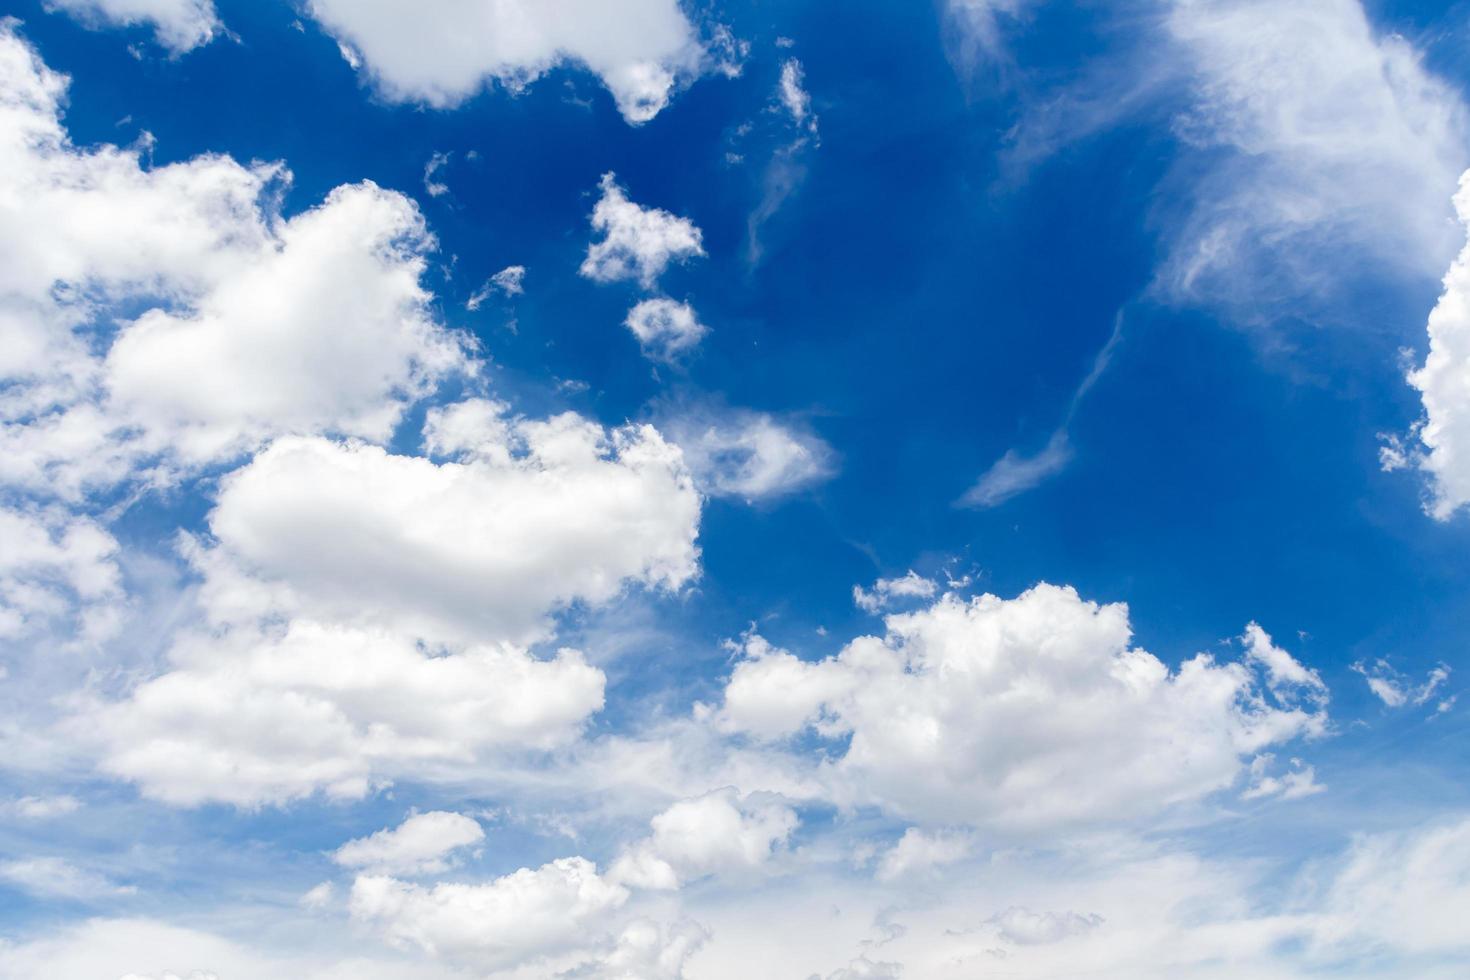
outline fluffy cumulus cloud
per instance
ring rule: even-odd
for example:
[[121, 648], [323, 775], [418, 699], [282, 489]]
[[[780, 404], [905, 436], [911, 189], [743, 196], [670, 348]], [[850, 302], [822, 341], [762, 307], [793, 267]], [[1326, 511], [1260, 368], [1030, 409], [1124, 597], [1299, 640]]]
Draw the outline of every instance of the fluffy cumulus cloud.
[[690, 304], [656, 296], [639, 302], [628, 313], [625, 324], [637, 339], [645, 357], [666, 363], [674, 363], [684, 354], [696, 346], [709, 330], [699, 319]]
[[967, 601], [948, 593], [920, 611], [887, 617], [887, 635], [858, 638], [833, 657], [812, 664], [754, 639], [730, 678], [715, 724], [763, 741], [788, 738], [804, 730], [847, 742], [819, 771], [835, 800], [880, 805], [900, 816], [924, 824], [979, 825], [1032, 833], [1055, 827], [1145, 816], [1166, 806], [1195, 801], [1235, 784], [1250, 758], [1271, 746], [1325, 731], [1324, 697], [1314, 676], [1274, 647], [1264, 670], [1257, 654], [1229, 663], [1201, 653], [1172, 670], [1155, 656], [1131, 645], [1127, 607], [1086, 602], [1072, 589], [1042, 584], [1009, 601], [989, 594]]
[[[1428, 510], [1439, 520], [1446, 520], [1470, 501], [1470, 244], [1466, 245], [1444, 275], [1442, 295], [1428, 318], [1428, 352], [1422, 365], [1409, 374], [1409, 382], [1420, 394], [1425, 414], [1414, 434], [1423, 446], [1406, 454], [1396, 446], [1391, 446], [1384, 461], [1392, 469], [1411, 461], [1429, 477], [1431, 488]], [[1470, 228], [1470, 171], [1463, 176], [1454, 200], [1461, 222]]]
[[393, 455], [377, 447], [303, 438], [279, 441], [224, 481], [208, 524], [217, 543], [197, 558], [210, 575], [203, 598], [221, 621], [283, 610], [309, 618], [359, 622], [433, 640], [530, 642], [548, 636], [547, 613], [575, 602], [602, 603], [617, 597], [627, 583], [675, 589], [697, 573], [699, 500], [677, 450], [647, 426], [610, 431], [571, 413], [539, 422], [500, 417], [493, 403], [469, 401], [434, 410], [428, 422], [430, 446], [455, 457], [439, 463], [422, 457]]
[[175, 53], [182, 53], [209, 42], [222, 28], [212, 0], [46, 0], [46, 6], [52, 10], [63, 11], [91, 26], [122, 26], [149, 25], [153, 30], [157, 43]]
[[814, 486], [831, 477], [836, 470], [836, 455], [830, 446], [810, 429], [790, 421], [782, 421], [768, 413], [685, 404], [664, 414], [660, 426], [679, 444], [701, 490], [710, 496], [740, 498], [751, 501], [776, 498]]
[[689, 880], [717, 873], [758, 869], [771, 859], [776, 850], [786, 842], [799, 823], [796, 813], [779, 799], [759, 794], [742, 798], [734, 788], [726, 788], [674, 804], [651, 820], [652, 834], [626, 851], [609, 870], [609, 878], [627, 885], [652, 889], [676, 889]]
[[704, 255], [701, 231], [691, 220], [658, 208], [645, 208], [630, 200], [612, 172], [603, 175], [600, 182], [601, 195], [591, 217], [592, 229], [603, 237], [590, 244], [580, 270], [583, 276], [598, 282], [634, 280], [651, 289], [671, 262], [681, 262]]
[[170, 652], [173, 669], [138, 685], [122, 701], [92, 706], [77, 724], [77, 738], [101, 738], [104, 770], [137, 783], [146, 795], [182, 806], [218, 800], [244, 806], [283, 802], [321, 792], [338, 799], [357, 798], [403, 774], [427, 777], [435, 766], [469, 766], [487, 753], [554, 748], [575, 738], [586, 718], [603, 704], [604, 675], [571, 649], [544, 661], [513, 647], [475, 645], [436, 654], [411, 637], [378, 629], [294, 619], [285, 628], [237, 627], [221, 633], [189, 632], [177, 639]]
[[326, 431], [368, 439], [386, 439], [407, 404], [448, 372], [470, 369], [460, 342], [433, 321], [420, 279], [432, 240], [411, 200], [368, 183], [339, 187], [319, 206], [287, 220], [277, 215], [274, 202], [288, 176], [279, 165], [242, 166], [227, 157], [205, 156], [159, 168], [145, 168], [137, 151], [105, 146], [85, 150], [72, 146], [59, 120], [67, 79], [47, 69], [10, 23], [0, 29], [0, 315], [8, 340], [0, 360], [0, 482], [32, 492], [77, 497], [85, 487], [114, 483], [147, 464], [155, 476], [239, 454], [278, 434]]
[[151, 795], [183, 804], [218, 799], [247, 805], [323, 792], [351, 798], [415, 765], [467, 763], [494, 749], [548, 749], [568, 742], [603, 701], [603, 674], [566, 648], [551, 659], [533, 658], [522, 645], [549, 636], [548, 615], [570, 603], [606, 603], [631, 584], [675, 589], [696, 574], [699, 498], [675, 450], [645, 426], [610, 433], [571, 414], [540, 422], [504, 418], [500, 404], [471, 400], [432, 411], [425, 441], [447, 461], [392, 455], [377, 447], [303, 438], [280, 440], [224, 481], [209, 521], [214, 540], [189, 546], [208, 627], [184, 632], [170, 651], [173, 668], [102, 711], [109, 770], [138, 782]]
[[390, 945], [418, 950], [488, 969], [505, 968], [535, 957], [587, 944], [590, 932], [607, 928], [607, 916], [628, 901], [628, 890], [598, 875], [596, 866], [582, 857], [562, 858], [536, 869], [525, 868], [483, 884], [441, 883], [426, 887], [385, 876], [365, 875], [355, 879], [349, 903], [352, 917], [377, 931]]
[[338, 848], [332, 855], [334, 862], [344, 867], [359, 869], [375, 874], [404, 875], [439, 874], [449, 869], [451, 852], [477, 844], [484, 839], [484, 831], [476, 820], [461, 814], [441, 811], [412, 814], [398, 827], [379, 831], [369, 836], [350, 841]]
[[472, 0], [439, 0], [410, 9], [390, 0], [309, 0], [305, 8], [338, 41], [351, 64], [361, 65], [383, 97], [395, 101], [414, 101], [441, 108], [457, 106], [493, 81], [516, 93], [558, 64], [581, 64], [599, 77], [628, 123], [645, 123], [666, 107], [678, 86], [719, 64], [719, 54], [706, 48], [677, 0], [556, 0], [550, 3], [522, 0], [486, 4]]

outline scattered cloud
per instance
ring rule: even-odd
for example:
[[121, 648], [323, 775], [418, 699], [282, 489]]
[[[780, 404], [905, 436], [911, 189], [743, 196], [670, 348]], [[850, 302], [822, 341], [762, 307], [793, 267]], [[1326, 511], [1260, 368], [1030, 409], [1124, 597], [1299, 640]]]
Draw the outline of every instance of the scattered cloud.
[[687, 303], [659, 297], [641, 301], [629, 311], [625, 324], [637, 339], [645, 356], [667, 364], [676, 363], [680, 356], [694, 348], [708, 332], [708, 328], [698, 320], [694, 309]]
[[157, 43], [175, 55], [184, 53], [210, 42], [215, 36], [224, 32], [212, 0], [44, 0], [47, 10], [66, 12], [83, 24], [94, 28], [145, 25], [151, 26]]
[[688, 219], [657, 208], [645, 208], [629, 200], [612, 172], [603, 175], [600, 182], [601, 196], [591, 216], [592, 229], [603, 238], [591, 243], [580, 269], [581, 275], [598, 282], [636, 280], [646, 289], [651, 289], [670, 263], [704, 256], [701, 231]]
[[919, 575], [911, 569], [903, 576], [876, 580], [870, 591], [858, 586], [853, 586], [853, 597], [855, 605], [864, 611], [876, 614], [887, 608], [894, 599], [931, 599], [938, 593], [938, 585], [935, 581]]
[[1385, 660], [1380, 658], [1370, 663], [1358, 660], [1350, 668], [1363, 676], [1373, 694], [1389, 708], [1400, 708], [1411, 705], [1420, 706], [1432, 699], [1450, 676], [1451, 670], [1446, 664], [1440, 664], [1430, 670], [1422, 682], [1416, 683], [1397, 670]]
[[764, 796], [742, 797], [731, 787], [679, 802], [652, 818], [652, 834], [623, 853], [609, 870], [609, 879], [629, 886], [673, 891], [692, 879], [727, 871], [758, 869], [769, 861], [775, 850], [785, 844], [799, 823], [796, 813], [778, 799]]
[[375, 874], [411, 876], [443, 873], [451, 867], [451, 853], [480, 843], [486, 837], [478, 821], [461, 814], [441, 811], [411, 814], [399, 827], [379, 831], [369, 836], [349, 841], [333, 852], [332, 860], [339, 865]]
[[836, 473], [836, 454], [826, 442], [808, 428], [790, 420], [780, 420], [768, 413], [739, 409], [726, 409], [711, 404], [683, 403], [663, 411], [658, 425], [678, 444], [701, 492], [715, 497], [736, 497], [751, 501], [773, 499], [806, 489], [831, 478]]

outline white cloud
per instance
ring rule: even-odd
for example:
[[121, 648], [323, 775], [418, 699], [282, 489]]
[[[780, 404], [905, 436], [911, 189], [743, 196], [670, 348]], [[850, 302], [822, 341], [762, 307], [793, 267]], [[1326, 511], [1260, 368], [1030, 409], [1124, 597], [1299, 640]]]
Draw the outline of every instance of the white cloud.
[[1059, 430], [1052, 435], [1045, 447], [1034, 455], [1021, 455], [1011, 448], [988, 469], [960, 500], [960, 505], [981, 508], [994, 507], [1036, 486], [1065, 469], [1074, 455], [1066, 431]]
[[866, 590], [859, 586], [852, 587], [855, 606], [867, 612], [876, 614], [888, 607], [892, 600], [908, 598], [929, 599], [936, 595], [939, 586], [932, 580], [919, 575], [911, 569], [903, 576], [876, 580], [871, 590]]
[[1307, 797], [1325, 791], [1326, 787], [1317, 782], [1314, 767], [1303, 764], [1300, 759], [1292, 759], [1290, 769], [1280, 775], [1271, 775], [1267, 773], [1274, 760], [1274, 754], [1264, 753], [1251, 760], [1249, 784], [1241, 794], [1241, 799], [1248, 800], [1276, 797], [1284, 801]]
[[949, 40], [959, 42], [951, 56], [960, 71], [970, 75], [982, 61], [990, 61], [1002, 55], [1002, 25], [1021, 13], [1036, 0], [948, 0], [946, 13], [952, 36]]
[[1466, 109], [1454, 89], [1425, 70], [1419, 54], [1402, 36], [1377, 34], [1358, 0], [1176, 0], [1162, 5], [1168, 38], [1176, 47], [1195, 104], [1175, 125], [1181, 138], [1218, 162], [1180, 174], [1189, 184], [1190, 209], [1176, 230], [1161, 282], [1170, 291], [1229, 304], [1242, 294], [1254, 305], [1278, 294], [1325, 291], [1339, 276], [1331, 256], [1348, 247], [1369, 254], [1386, 267], [1416, 277], [1441, 267], [1453, 245], [1447, 238], [1445, 203], [1467, 161]]
[[640, 301], [628, 313], [625, 324], [638, 340], [645, 357], [666, 363], [675, 363], [680, 356], [696, 346], [709, 330], [699, 319], [690, 304], [660, 297]]
[[401, 875], [410, 876], [442, 873], [451, 866], [449, 855], [455, 851], [481, 842], [486, 835], [478, 822], [462, 814], [440, 811], [411, 814], [399, 827], [379, 831], [367, 837], [356, 839], [343, 844], [332, 855], [334, 862], [344, 867], [362, 869], [373, 874]]
[[730, 679], [715, 721], [725, 731], [771, 740], [811, 729], [822, 737], [848, 737], [847, 746], [816, 772], [836, 802], [876, 804], [915, 823], [982, 826], [1036, 835], [1055, 827], [1142, 818], [1171, 805], [1197, 801], [1238, 781], [1246, 760], [1267, 747], [1325, 731], [1326, 715], [1317, 697], [1308, 709], [1271, 691], [1251, 662], [1221, 662], [1201, 653], [1172, 670], [1148, 652], [1131, 646], [1127, 606], [1086, 603], [1074, 590], [1042, 584], [1009, 601], [989, 594], [967, 601], [948, 593], [923, 610], [887, 617], [887, 636], [856, 638], [836, 656], [813, 664], [753, 639]]
[[1311, 700], [1325, 701], [1328, 689], [1316, 671], [1304, 666], [1289, 653], [1274, 644], [1272, 639], [1258, 623], [1250, 622], [1240, 640], [1245, 648], [1246, 659], [1264, 669], [1267, 675], [1267, 683], [1274, 695], [1286, 704], [1303, 697]]
[[324, 620], [370, 624], [432, 640], [448, 642], [530, 642], [548, 636], [547, 614], [576, 602], [599, 604], [616, 598], [628, 584], [675, 590], [697, 574], [700, 501], [677, 451], [647, 425], [609, 431], [570, 412], [544, 421], [480, 417], [496, 427], [477, 430], [464, 421], [468, 412], [497, 410], [493, 403], [470, 401], [431, 411], [427, 427], [431, 447], [463, 458], [438, 464], [420, 457], [392, 455], [375, 446], [340, 444], [321, 439], [281, 439], [223, 482], [208, 524], [217, 544], [197, 559], [208, 573], [202, 596], [220, 622], [287, 611]]
[[1382, 944], [1411, 954], [1455, 950], [1470, 954], [1470, 938], [1464, 930], [1462, 910], [1470, 903], [1470, 821], [1462, 819], [1407, 831], [1363, 836], [1355, 841], [1325, 896], [1323, 919], [1313, 931], [1316, 945], [1361, 955]]
[[83, 901], [91, 901], [134, 894], [137, 889], [131, 886], [120, 886], [101, 874], [75, 865], [63, 859], [51, 857], [38, 857], [12, 860], [0, 864], [0, 881], [42, 898], [56, 898]]
[[[1443, 291], [1427, 322], [1429, 350], [1423, 365], [1410, 373], [1407, 381], [1420, 392], [1425, 414], [1415, 432], [1424, 449], [1409, 458], [1430, 477], [1432, 496], [1427, 509], [1437, 519], [1446, 520], [1470, 501], [1470, 244], [1466, 245], [1444, 275]], [[1454, 202], [1461, 221], [1470, 229], [1470, 170], [1462, 178]]]
[[991, 919], [990, 923], [996, 928], [1001, 939], [1019, 945], [1029, 946], [1051, 944], [1088, 931], [1102, 924], [1101, 916], [1085, 915], [1073, 912], [1035, 912], [1024, 907], [1012, 906]]
[[284, 628], [239, 626], [214, 634], [198, 630], [181, 635], [170, 650], [173, 670], [138, 685], [124, 701], [92, 706], [73, 725], [76, 738], [99, 740], [104, 771], [138, 783], [145, 795], [181, 806], [217, 801], [248, 807], [303, 798], [319, 791], [334, 799], [356, 799], [398, 777], [432, 778], [438, 767], [468, 767], [488, 755], [550, 749], [575, 739], [586, 719], [603, 705], [604, 676], [575, 650], [561, 650], [553, 660], [539, 660], [514, 647], [472, 646], [439, 652], [401, 634], [295, 618]]
[[783, 496], [810, 487], [831, 477], [835, 471], [835, 454], [828, 444], [811, 431], [763, 412], [683, 405], [666, 412], [659, 425], [679, 445], [701, 491], [712, 496], [730, 496], [752, 501]]
[[324, 881], [313, 887], [303, 894], [298, 901], [303, 908], [314, 911], [319, 911], [329, 907], [336, 901], [336, 889], [333, 883], [329, 881]]
[[526, 868], [484, 884], [439, 883], [429, 888], [381, 876], [359, 876], [354, 883], [349, 904], [353, 918], [376, 929], [390, 944], [400, 948], [417, 948], [432, 955], [468, 962], [487, 969], [503, 968], [587, 942], [590, 931], [602, 927], [608, 915], [628, 900], [628, 890], [599, 876], [594, 864], [580, 857], [558, 859], [535, 870]]
[[367, 70], [380, 95], [393, 101], [413, 101], [444, 109], [458, 105], [494, 81], [514, 94], [563, 62], [583, 65], [601, 79], [628, 123], [644, 123], [666, 107], [677, 87], [715, 65], [716, 55], [704, 47], [676, 0], [556, 0], [550, 3], [516, 0], [487, 4], [466, 0], [441, 0], [409, 9], [392, 0], [308, 0], [307, 11]]
[[970, 856], [976, 848], [975, 840], [966, 832], [943, 831], [928, 832], [912, 827], [907, 829], [897, 843], [883, 855], [877, 871], [877, 879], [890, 882], [909, 873], [954, 863]]
[[298, 955], [262, 948], [270, 944], [256, 934], [247, 942], [238, 942], [216, 935], [152, 919], [94, 917], [59, 925], [42, 937], [0, 945], [0, 975], [12, 980], [245, 980], [289, 977], [293, 980], [451, 980], [445, 969], [407, 962], [400, 956], [370, 959], [359, 952], [361, 939], [354, 941], [347, 955]]
[[472, 312], [480, 308], [493, 292], [500, 291], [506, 298], [522, 294], [524, 290], [523, 285], [526, 269], [523, 265], [510, 265], [494, 274], [473, 293], [466, 302], [466, 308]]
[[423, 182], [425, 190], [431, 197], [439, 197], [448, 193], [449, 189], [439, 176], [440, 171], [448, 164], [450, 157], [449, 153], [434, 152], [426, 164], [423, 173]]
[[64, 633], [87, 645], [108, 638], [117, 628], [123, 600], [120, 569], [117, 564], [118, 544], [112, 535], [94, 521], [50, 511], [24, 512], [0, 506], [0, 594], [0, 640], [18, 640], [49, 624], [65, 623]]
[[777, 799], [766, 795], [741, 797], [734, 788], [726, 788], [676, 803], [651, 820], [652, 835], [629, 848], [610, 868], [608, 880], [643, 888], [674, 889], [693, 879], [723, 872], [758, 869], [771, 859], [775, 851], [786, 842], [799, 823], [796, 812]]
[[523, 284], [526, 268], [522, 265], [512, 265], [504, 268], [491, 277], [489, 282], [508, 296], [518, 295], [524, 292]]
[[1383, 659], [1378, 659], [1370, 664], [1360, 661], [1351, 665], [1351, 669], [1363, 676], [1373, 694], [1390, 708], [1398, 708], [1410, 705], [1419, 706], [1429, 701], [1450, 676], [1452, 670], [1446, 665], [1440, 664], [1430, 670], [1422, 683], [1416, 684]]
[[642, 207], [628, 199], [612, 172], [603, 175], [600, 182], [601, 196], [591, 216], [591, 227], [603, 236], [601, 240], [591, 243], [579, 271], [585, 277], [601, 282], [635, 280], [650, 289], [672, 260], [680, 262], [705, 255], [701, 231], [687, 218], [676, 216], [662, 209]]
[[131, 26], [143, 24], [152, 24], [157, 42], [177, 55], [207, 43], [223, 29], [211, 0], [45, 0], [46, 9], [64, 11], [88, 26]]
[[804, 70], [800, 60], [791, 57], [782, 63], [778, 89], [778, 95], [781, 103], [795, 125], [805, 127], [815, 133], [817, 126], [817, 118], [811, 113], [811, 101], [809, 93], [804, 89]]
[[699, 500], [675, 450], [647, 426], [609, 432], [571, 414], [540, 422], [504, 418], [499, 403], [472, 400], [430, 411], [426, 442], [436, 452], [460, 457], [447, 462], [389, 454], [377, 447], [300, 438], [280, 440], [224, 481], [208, 520], [214, 543], [185, 549], [203, 578], [198, 594], [207, 624], [181, 632], [169, 652], [173, 670], [138, 685], [125, 700], [94, 709], [101, 724], [76, 722], [80, 733], [99, 728], [107, 771], [138, 782], [147, 795], [185, 805], [216, 799], [247, 806], [296, 799], [319, 791], [352, 799], [407, 772], [426, 779], [439, 766], [470, 766], [490, 753], [551, 749], [575, 739], [589, 715], [603, 705], [604, 676], [576, 651], [563, 649], [551, 660], [533, 658], [520, 646], [550, 636], [548, 615], [573, 603], [600, 604], [618, 597], [627, 586], [676, 589], [697, 573]]
[[276, 208], [289, 176], [279, 164], [244, 167], [224, 156], [205, 156], [159, 168], [144, 168], [137, 151], [104, 146], [82, 151], [71, 144], [59, 120], [67, 79], [46, 68], [9, 22], [0, 29], [0, 315], [8, 339], [0, 358], [0, 481], [39, 494], [77, 498], [87, 486], [113, 485], [147, 464], [155, 481], [178, 469], [232, 457], [282, 433], [328, 432], [385, 440], [407, 406], [447, 373], [472, 370], [460, 341], [434, 322], [420, 279], [433, 241], [412, 201], [368, 183], [338, 187], [320, 206], [283, 221]]
[[48, 820], [75, 812], [81, 807], [80, 801], [71, 795], [60, 795], [47, 797], [33, 796], [25, 796], [0, 804], [0, 812], [25, 820]]

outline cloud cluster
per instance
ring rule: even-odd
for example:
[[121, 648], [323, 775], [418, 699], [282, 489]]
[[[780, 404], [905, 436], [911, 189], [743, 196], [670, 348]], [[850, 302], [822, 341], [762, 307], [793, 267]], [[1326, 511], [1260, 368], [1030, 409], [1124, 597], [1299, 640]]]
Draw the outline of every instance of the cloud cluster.
[[47, 68], [8, 22], [0, 31], [0, 305], [8, 340], [0, 360], [0, 483], [30, 493], [76, 499], [89, 487], [106, 487], [146, 469], [154, 480], [240, 455], [281, 434], [324, 432], [373, 440], [387, 439], [408, 404], [450, 373], [472, 371], [462, 341], [434, 321], [421, 280], [432, 239], [411, 200], [368, 183], [337, 187], [319, 206], [282, 220], [275, 202], [289, 176], [280, 165], [242, 166], [226, 156], [204, 156], [150, 170], [135, 149], [74, 147], [60, 124], [66, 79]]
[[752, 637], [730, 678], [714, 722], [725, 731], [762, 740], [784, 740], [805, 731], [839, 741], [819, 773], [838, 802], [877, 805], [918, 824], [984, 826], [1034, 835], [1055, 828], [1143, 817], [1172, 805], [1196, 801], [1236, 783], [1249, 759], [1271, 746], [1326, 731], [1325, 697], [1319, 679], [1256, 632], [1245, 661], [1223, 662], [1201, 653], [1172, 670], [1150, 653], [1131, 646], [1127, 607], [1086, 602], [1073, 589], [1042, 584], [1010, 600], [987, 594], [967, 601], [949, 593], [916, 612], [888, 616], [886, 635], [856, 638], [835, 656], [812, 664]]
[[612, 433], [572, 414], [538, 422], [503, 418], [499, 404], [473, 400], [434, 410], [427, 424], [429, 446], [457, 458], [441, 462], [317, 438], [281, 439], [224, 480], [208, 521], [213, 541], [189, 545], [208, 626], [181, 633], [169, 653], [173, 668], [102, 711], [109, 771], [138, 782], [147, 794], [178, 803], [224, 800], [244, 805], [290, 800], [319, 791], [354, 798], [408, 770], [434, 763], [471, 763], [489, 750], [548, 749], [568, 743], [603, 702], [604, 677], [575, 651], [563, 649], [550, 661], [528, 654], [525, 645], [550, 636], [548, 615], [573, 603], [606, 603], [631, 584], [675, 589], [696, 574], [699, 499], [676, 451], [650, 429], [634, 427]]

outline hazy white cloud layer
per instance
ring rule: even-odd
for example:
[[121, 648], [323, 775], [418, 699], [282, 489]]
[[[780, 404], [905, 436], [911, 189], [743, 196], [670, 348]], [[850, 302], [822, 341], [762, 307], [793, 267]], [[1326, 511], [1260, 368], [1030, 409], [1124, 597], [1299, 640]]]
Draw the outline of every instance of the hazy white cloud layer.
[[380, 94], [388, 100], [421, 102], [437, 108], [453, 108], [493, 82], [515, 94], [563, 62], [585, 67], [599, 77], [628, 123], [646, 123], [666, 107], [678, 87], [719, 64], [719, 53], [708, 50], [676, 0], [578, 0], [477, 2], [473, 0], [435, 0], [409, 9], [391, 0], [308, 0], [306, 8], [312, 17], [344, 47], [344, 56], [365, 71]]
[[1403, 37], [1375, 30], [1358, 0], [1172, 0], [1161, 5], [1165, 36], [1177, 47], [1194, 105], [1176, 121], [1179, 137], [1219, 162], [1192, 183], [1187, 213], [1172, 233], [1172, 253], [1161, 278], [1168, 289], [1230, 305], [1242, 290], [1248, 303], [1293, 293], [1335, 289], [1335, 258], [1357, 248], [1389, 267], [1414, 276], [1434, 275], [1454, 246], [1446, 225], [1446, 202], [1470, 156], [1470, 134], [1462, 96], [1423, 67], [1421, 56]]

